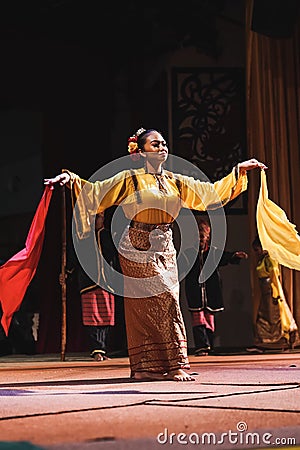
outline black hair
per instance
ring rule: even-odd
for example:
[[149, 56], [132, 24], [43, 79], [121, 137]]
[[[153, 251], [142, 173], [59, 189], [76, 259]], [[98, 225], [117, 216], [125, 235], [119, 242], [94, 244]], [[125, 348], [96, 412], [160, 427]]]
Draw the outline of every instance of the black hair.
[[257, 234], [252, 243], [252, 247], [253, 249], [262, 248], [262, 245], [258, 235]]
[[161, 134], [162, 134], [160, 131], [152, 128], [144, 131], [140, 134], [138, 136], [137, 140], [138, 148], [142, 150], [146, 142], [146, 140], [149, 134], [153, 132], [157, 132]]

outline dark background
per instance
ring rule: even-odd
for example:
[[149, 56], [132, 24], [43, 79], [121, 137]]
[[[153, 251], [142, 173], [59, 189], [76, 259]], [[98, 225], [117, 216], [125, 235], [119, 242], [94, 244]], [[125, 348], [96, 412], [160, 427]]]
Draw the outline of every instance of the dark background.
[[[224, 51], [216, 23], [220, 19], [244, 28], [244, 17], [227, 16], [228, 6], [241, 10], [244, 2], [239, 0], [127, 1], [117, 3], [93, 0], [12, 0], [0, 3], [0, 52], [1, 60], [0, 83], [0, 110], [3, 114], [14, 109], [38, 112], [42, 118], [41, 129], [42, 177], [51, 177], [65, 167], [87, 178], [97, 169], [113, 159], [127, 154], [127, 137], [142, 125], [157, 127], [162, 130], [168, 130], [168, 97], [167, 74], [163, 69], [159, 69], [154, 83], [147, 83], [149, 73], [166, 58], [180, 49], [194, 48], [199, 52], [212, 58], [217, 62]], [[47, 220], [47, 229], [42, 256], [35, 279], [39, 286], [40, 335], [37, 352], [56, 352], [60, 349], [61, 293], [58, 277], [60, 272], [61, 238], [61, 189], [55, 189]], [[262, 33], [285, 36], [292, 30], [299, 2], [290, 1], [269, 1], [261, 0], [254, 3], [253, 29]], [[5, 259], [23, 246], [34, 211], [24, 214], [16, 214], [1, 218], [0, 223], [2, 253]], [[77, 293], [70, 290], [68, 302], [67, 352], [80, 351], [86, 348], [81, 327], [80, 304]], [[130, 128], [116, 137], [114, 131], [116, 127], [118, 87], [121, 79], [125, 85], [130, 104], [128, 121]], [[17, 157], [4, 151], [1, 151], [1, 165]], [[113, 346], [123, 348], [123, 342], [118, 343], [118, 331]], [[123, 341], [123, 322], [119, 333]], [[71, 213], [68, 199], [67, 216]], [[13, 229], [15, 238], [8, 239]], [[272, 21], [267, 20], [272, 10]], [[284, 21], [276, 20], [284, 16]], [[122, 323], [122, 304], [120, 308]], [[41, 194], [43, 189], [41, 178]]]

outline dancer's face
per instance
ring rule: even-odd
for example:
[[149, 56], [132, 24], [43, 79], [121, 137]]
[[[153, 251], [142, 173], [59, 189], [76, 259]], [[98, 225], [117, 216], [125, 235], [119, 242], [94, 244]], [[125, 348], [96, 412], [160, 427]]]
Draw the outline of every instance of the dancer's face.
[[141, 154], [145, 156], [150, 163], [155, 161], [161, 163], [166, 162], [168, 155], [168, 149], [167, 144], [163, 137], [159, 132], [153, 131], [147, 137]]

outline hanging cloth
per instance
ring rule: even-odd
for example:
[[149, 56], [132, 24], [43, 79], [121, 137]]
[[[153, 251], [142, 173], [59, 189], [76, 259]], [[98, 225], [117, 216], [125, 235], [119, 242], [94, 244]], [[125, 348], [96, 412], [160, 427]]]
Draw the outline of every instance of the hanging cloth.
[[27, 289], [31, 281], [35, 274], [38, 264], [44, 241], [45, 227], [45, 222], [49, 205], [52, 195], [52, 191], [49, 186], [46, 186], [30, 227], [26, 241], [25, 248], [16, 254], [0, 267], [0, 301], [2, 308], [2, 313], [1, 323], [7, 336], [13, 315], [19, 309]]
[[267, 250], [271, 258], [280, 264], [291, 269], [300, 270], [300, 237], [296, 229], [296, 225], [292, 224], [288, 219], [285, 212], [281, 208], [268, 198], [268, 192], [266, 174], [264, 170], [261, 170], [261, 183], [256, 212], [257, 229], [260, 241], [264, 250]]

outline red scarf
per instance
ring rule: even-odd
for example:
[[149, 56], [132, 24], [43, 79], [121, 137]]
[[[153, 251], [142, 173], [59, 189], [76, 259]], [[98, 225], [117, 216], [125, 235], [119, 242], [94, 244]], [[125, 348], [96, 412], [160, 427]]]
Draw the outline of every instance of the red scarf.
[[42, 197], [37, 209], [29, 230], [24, 249], [23, 249], [12, 257], [4, 264], [0, 268], [0, 300], [3, 312], [1, 320], [2, 325], [7, 336], [13, 314], [19, 309], [27, 289], [31, 281], [35, 274], [38, 264], [43, 246], [45, 230], [45, 222], [49, 205], [52, 195], [52, 191], [49, 186], [46, 186]]

